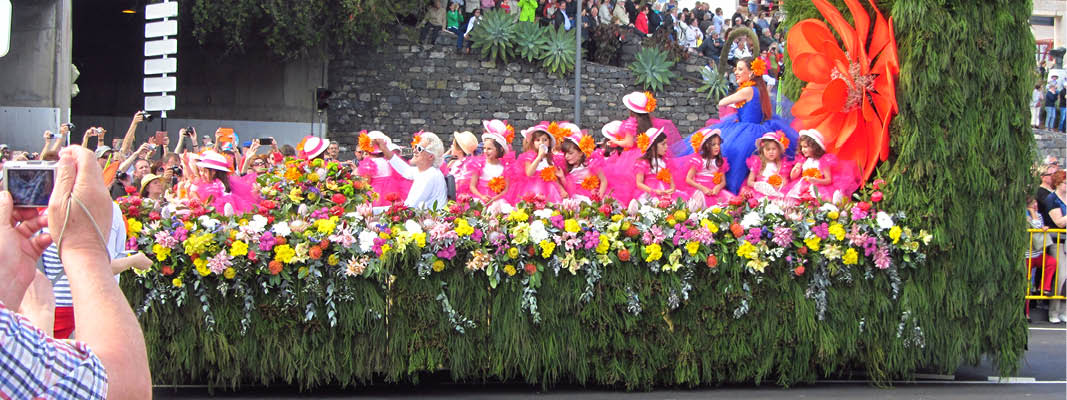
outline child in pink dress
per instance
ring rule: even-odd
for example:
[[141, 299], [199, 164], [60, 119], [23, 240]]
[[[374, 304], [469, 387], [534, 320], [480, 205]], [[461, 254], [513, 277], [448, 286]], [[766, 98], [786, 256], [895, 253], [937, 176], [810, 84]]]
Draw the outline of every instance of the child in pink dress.
[[392, 144], [391, 140], [380, 131], [372, 131], [368, 133], [360, 133], [359, 147], [369, 155], [359, 162], [357, 169], [357, 173], [367, 179], [369, 184], [379, 196], [372, 203], [373, 207], [388, 206], [396, 202], [403, 202], [406, 198], [411, 186], [411, 181], [405, 178], [392, 168], [384, 158], [382, 151], [373, 144], [374, 139], [381, 139], [386, 141], [392, 150], [397, 150], [401, 147]]
[[646, 132], [638, 135], [637, 145], [642, 151], [642, 156], [633, 167], [636, 190], [633, 196], [635, 200], [649, 201], [653, 200], [662, 201], [685, 200], [686, 198], [683, 192], [677, 189], [676, 182], [676, 176], [683, 176], [676, 171], [675, 164], [669, 158], [668, 144], [662, 129], [651, 128]]
[[783, 188], [787, 187], [788, 179], [784, 171], [788, 171], [790, 165], [783, 159], [784, 149], [788, 147], [789, 140], [782, 131], [776, 132], [767, 132], [756, 141], [756, 145], [758, 154], [750, 157], [745, 161], [750, 171], [746, 182], [746, 186], [742, 189], [742, 193], [749, 192], [754, 199], [768, 198], [782, 200], [784, 196]]
[[[858, 188], [857, 169], [852, 161], [840, 161], [834, 155], [825, 153], [824, 139], [819, 131], [812, 129], [799, 131], [799, 144], [801, 156], [794, 165], [790, 173], [790, 178], [793, 182], [785, 197], [794, 200], [799, 200], [807, 198], [819, 198], [837, 203], [840, 199], [849, 197]], [[849, 163], [854, 167], [849, 169]]]
[[565, 160], [564, 172], [565, 176], [565, 186], [571, 198], [588, 202], [599, 201], [603, 200], [607, 190], [607, 181], [603, 170], [604, 162], [602, 151], [596, 149], [595, 140], [590, 136], [579, 131], [567, 137], [562, 143], [562, 148]]
[[721, 151], [722, 138], [719, 129], [706, 129], [698, 130], [691, 138], [694, 154], [688, 157], [686, 182], [689, 186], [688, 195], [700, 207], [727, 203], [736, 196], [725, 189], [725, 173], [729, 170], [729, 166]]
[[603, 155], [605, 159], [603, 171], [607, 179], [607, 194], [623, 206], [629, 204], [636, 188], [632, 174], [633, 167], [641, 155], [641, 151], [637, 147], [635, 143], [635, 134], [622, 132], [622, 121], [612, 121], [602, 127], [601, 132], [605, 138]]
[[204, 202], [210, 201], [218, 213], [228, 216], [240, 215], [252, 210], [259, 200], [254, 188], [246, 182], [240, 179], [235, 179], [230, 174], [232, 170], [232, 165], [223, 155], [212, 150], [208, 150], [201, 155], [195, 165], [200, 169], [199, 175], [202, 179], [194, 184], [191, 189], [194, 195]]
[[549, 203], [558, 203], [568, 194], [562, 184], [563, 173], [554, 165], [552, 157], [552, 149], [558, 141], [557, 136], [563, 136], [565, 131], [555, 123], [547, 125], [543, 123], [523, 131], [524, 141], [524, 152], [518, 158], [511, 169], [512, 180], [508, 196], [510, 203], [515, 204], [524, 199], [540, 199]]
[[505, 173], [514, 160], [514, 156], [511, 150], [511, 142], [514, 137], [514, 128], [505, 122], [496, 119], [483, 122], [484, 131], [482, 135], [483, 143], [483, 155], [471, 157], [471, 161], [467, 165], [469, 173], [469, 181], [468, 186], [471, 194], [474, 199], [488, 205], [498, 201], [507, 201], [504, 196], [508, 193], [509, 184]]

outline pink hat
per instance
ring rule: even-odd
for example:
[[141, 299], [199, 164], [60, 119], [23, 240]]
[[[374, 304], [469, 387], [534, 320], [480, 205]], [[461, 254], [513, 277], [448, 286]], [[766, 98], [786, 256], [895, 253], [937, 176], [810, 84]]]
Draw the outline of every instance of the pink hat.
[[567, 136], [564, 140], [571, 142], [578, 147], [578, 149], [588, 157], [596, 150], [596, 144], [594, 139], [589, 135], [579, 131]]
[[199, 156], [199, 160], [195, 164], [200, 167], [228, 172], [232, 171], [229, 162], [225, 156], [212, 150], [207, 150]]
[[611, 121], [603, 126], [601, 130], [602, 135], [607, 138], [615, 140], [619, 140], [618, 136], [619, 130], [622, 124], [622, 121]]
[[550, 147], [555, 146], [556, 138], [550, 133], [549, 128], [550, 124], [546, 121], [542, 121], [542, 122], [534, 126], [521, 131], [524, 140], [530, 136], [531, 134], [539, 131], [543, 132], [547, 134], [550, 140]]
[[309, 136], [303, 140], [303, 144], [301, 149], [305, 155], [306, 159], [310, 160], [318, 156], [326, 150], [330, 143], [329, 139], [322, 139], [317, 137]]
[[653, 127], [648, 129], [637, 137], [637, 144], [640, 150], [644, 153], [648, 151], [648, 150], [658, 137], [658, 136], [665, 131], [661, 128], [657, 128]]
[[646, 114], [655, 110], [656, 106], [656, 101], [650, 92], [633, 92], [623, 97], [623, 103], [629, 110], [639, 114]]
[[690, 142], [692, 146], [694, 151], [699, 153], [705, 142], [713, 136], [717, 136], [722, 140], [721, 130], [717, 128], [713, 129], [709, 128], [703, 128], [694, 133], [690, 139]]
[[481, 136], [482, 140], [492, 140], [497, 142], [506, 152], [510, 147], [510, 145], [514, 138], [514, 128], [505, 121], [501, 121], [495, 119], [483, 121], [484, 132]]
[[789, 147], [790, 141], [782, 131], [776, 131], [774, 132], [768, 132], [755, 141], [757, 148], [758, 148], [761, 141], [766, 140], [771, 140], [776, 142], [785, 149]]
[[814, 129], [808, 129], [806, 130], [802, 130], [798, 133], [800, 137], [808, 137], [817, 143], [821, 148], [825, 150], [824, 139], [820, 132]]

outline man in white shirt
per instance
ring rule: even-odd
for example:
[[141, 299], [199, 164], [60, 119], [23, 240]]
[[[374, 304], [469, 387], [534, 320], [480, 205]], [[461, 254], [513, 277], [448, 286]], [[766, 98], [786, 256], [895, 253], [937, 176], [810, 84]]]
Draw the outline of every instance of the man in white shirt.
[[410, 165], [397, 157], [384, 139], [375, 139], [375, 144], [382, 150], [383, 156], [395, 170], [405, 178], [413, 181], [404, 205], [411, 208], [434, 209], [443, 209], [447, 202], [447, 187], [444, 176], [439, 168], [443, 159], [444, 147], [437, 135], [431, 132], [423, 132], [416, 135], [416, 141], [413, 146], [414, 154]]

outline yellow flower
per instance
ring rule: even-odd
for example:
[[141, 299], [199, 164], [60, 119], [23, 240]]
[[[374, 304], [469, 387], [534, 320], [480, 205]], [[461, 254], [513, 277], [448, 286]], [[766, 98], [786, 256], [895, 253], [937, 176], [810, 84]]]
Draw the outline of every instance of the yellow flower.
[[714, 206], [711, 208], [711, 212], [717, 214], [722, 212], [724, 210], [720, 207], [718, 206]]
[[814, 251], [819, 251], [821, 239], [816, 236], [811, 236], [804, 239], [805, 245], [810, 249]]
[[141, 232], [143, 228], [143, 224], [140, 222], [130, 217], [127, 221], [128, 228], [128, 232], [131, 236], [135, 236]]
[[158, 261], [165, 261], [170, 254], [172, 249], [164, 247], [159, 244], [154, 244], [152, 248], [153, 253], [155, 254]]
[[206, 260], [198, 258], [194, 260], [194, 265], [197, 272], [199, 274], [202, 276], [206, 276], [211, 274], [211, 270], [206, 266]]
[[231, 267], [224, 270], [223, 275], [226, 279], [230, 279], [231, 280], [235, 278], [236, 272], [232, 267]]
[[335, 266], [338, 265], [340, 260], [338, 255], [336, 254], [330, 254], [327, 258], [327, 264], [331, 266]]
[[317, 199], [318, 197], [318, 195], [312, 192], [313, 193], [307, 193], [307, 199], [311, 201], [313, 201]]
[[508, 256], [512, 259], [514, 259], [518, 257], [519, 256], [519, 252], [518, 248], [512, 247], [510, 247], [507, 251]]
[[175, 287], [181, 288], [184, 285], [181, 279], [179, 278], [173, 278], [171, 284]]
[[514, 276], [517, 272], [517, 271], [514, 265], [508, 264], [504, 266], [504, 272], [509, 276]]
[[758, 248], [751, 243], [744, 239], [741, 244], [737, 249], [736, 254], [741, 257], [751, 259], [757, 258]]
[[188, 231], [192, 232], [194, 227], [194, 225], [192, 222], [188, 221], [187, 221], [183, 223], [184, 228]]
[[474, 231], [473, 227], [470, 226], [466, 219], [462, 218], [457, 218], [454, 222], [456, 226], [455, 231], [459, 237], [471, 235]]
[[445, 263], [441, 260], [439, 259], [434, 262], [432, 266], [432, 270], [435, 272], [440, 272], [444, 270], [445, 268]]
[[318, 174], [313, 172], [306, 175], [306, 179], [310, 182], [318, 182], [320, 178]]
[[332, 217], [328, 219], [320, 219], [315, 222], [319, 234], [327, 235], [333, 233], [336, 227], [337, 217]]
[[580, 224], [574, 219], [568, 219], [564, 221], [565, 228], [564, 226], [566, 232], [576, 233], [581, 231]]
[[552, 253], [556, 247], [555, 243], [546, 239], [547, 240], [542, 240], [539, 244], [542, 250], [542, 257], [547, 259], [547, 258], [551, 257]]
[[659, 244], [654, 243], [644, 247], [644, 251], [646, 255], [645, 261], [650, 262], [658, 260], [662, 257], [662, 250]]
[[917, 251], [919, 247], [919, 243], [916, 241], [910, 241], [905, 244], [906, 247], [912, 252], [913, 252]]
[[301, 189], [297, 188], [293, 188], [288, 195], [288, 197], [291, 201], [296, 202], [300, 202], [303, 200], [302, 193]]
[[838, 219], [840, 215], [838, 211], [832, 211], [827, 214], [827, 217], [832, 220], [836, 220]]
[[388, 240], [392, 237], [390, 235], [384, 232], [380, 232], [382, 233], [379, 233], [379, 237], [384, 240]]
[[613, 216], [612, 214], [611, 220], [614, 222], [618, 222], [624, 217], [620, 214], [614, 214]]
[[929, 245], [932, 240], [932, 235], [927, 232], [926, 230], [922, 229], [919, 232], [919, 237], [923, 242], [924, 244]]
[[858, 252], [852, 248], [848, 248], [843, 257], [843, 263], [846, 265], [855, 265], [858, 261]]
[[274, 260], [287, 264], [291, 262], [296, 254], [292, 247], [288, 244], [282, 244], [274, 247], [275, 256]]
[[902, 233], [902, 229], [898, 226], [893, 226], [889, 231], [889, 236], [892, 240], [893, 245], [898, 243]]
[[829, 244], [820, 252], [823, 256], [830, 260], [834, 260], [842, 257], [842, 253], [838, 245], [833, 244]]
[[610, 243], [606, 235], [602, 234], [599, 237], [599, 242], [595, 249], [597, 253], [602, 254], [606, 254], [610, 248]]
[[674, 226], [677, 222], [673, 216], [668, 216], [665, 221], [668, 227], [669, 226]]
[[673, 215], [674, 219], [680, 221], [685, 221], [687, 218], [687, 213], [683, 210], [678, 210], [673, 213]]
[[521, 208], [519, 208], [510, 213], [509, 219], [516, 222], [526, 222], [529, 218], [528, 214]]
[[839, 223], [833, 223], [829, 228], [829, 234], [833, 235], [837, 240], [843, 240], [846, 234], [844, 227]]
[[424, 248], [426, 245], [426, 233], [422, 232], [418, 233], [416, 233], [412, 235], [412, 237], [416, 243], [416, 245], [420, 248]]
[[681, 267], [681, 262], [680, 264], [682, 254], [680, 249], [674, 249], [668, 257], [668, 265], [664, 266], [664, 271], [678, 271]]
[[688, 251], [689, 255], [696, 255], [700, 247], [700, 242], [695, 241], [691, 241], [686, 244], [686, 250]]
[[766, 261], [753, 259], [747, 262], [747, 267], [757, 272], [763, 273], [768, 264], [770, 264]]
[[718, 225], [707, 219], [702, 219], [701, 222], [701, 226], [708, 230], [708, 231], [712, 233], [716, 233], [720, 230], [719, 229]]
[[526, 222], [522, 222], [513, 227], [510, 232], [516, 245], [524, 245], [528, 242], [529, 238], [529, 226]]
[[392, 248], [389, 244], [383, 244], [381, 247], [381, 257], [383, 257], [383, 259], [386, 255]]
[[241, 241], [235, 241], [232, 245], [229, 251], [230, 256], [237, 257], [244, 256], [248, 254], [248, 246], [245, 242]]

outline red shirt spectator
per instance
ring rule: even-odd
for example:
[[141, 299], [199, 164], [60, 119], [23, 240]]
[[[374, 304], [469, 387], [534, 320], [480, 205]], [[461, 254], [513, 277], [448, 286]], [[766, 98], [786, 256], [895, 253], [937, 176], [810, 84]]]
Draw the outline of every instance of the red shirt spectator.
[[648, 23], [647, 11], [647, 7], [642, 9], [642, 11], [637, 15], [635, 24], [635, 28], [640, 31], [647, 36], [649, 34]]

